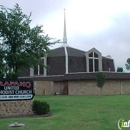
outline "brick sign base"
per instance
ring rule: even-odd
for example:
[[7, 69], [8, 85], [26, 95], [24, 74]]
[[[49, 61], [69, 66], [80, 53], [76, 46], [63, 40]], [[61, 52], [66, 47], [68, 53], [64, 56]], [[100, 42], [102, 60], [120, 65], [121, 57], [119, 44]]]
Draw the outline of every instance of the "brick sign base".
[[33, 101], [31, 100], [27, 100], [21, 101], [23, 100], [19, 101], [0, 101], [0, 117], [13, 116], [17, 116], [32, 115], [33, 114], [32, 107], [32, 105]]

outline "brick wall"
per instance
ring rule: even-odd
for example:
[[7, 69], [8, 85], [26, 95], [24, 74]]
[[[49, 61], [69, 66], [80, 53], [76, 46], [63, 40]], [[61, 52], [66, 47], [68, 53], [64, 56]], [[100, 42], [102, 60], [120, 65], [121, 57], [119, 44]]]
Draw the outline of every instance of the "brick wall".
[[49, 81], [35, 81], [34, 83], [35, 95], [52, 95], [53, 93], [53, 82]]
[[121, 83], [122, 89], [122, 93], [125, 94], [130, 94], [130, 80], [122, 80]]
[[32, 107], [32, 102], [33, 104], [32, 100], [25, 100], [21, 101], [0, 101], [0, 117], [7, 116], [18, 116], [23, 115], [21, 116], [26, 115], [32, 115], [33, 114]]
[[[99, 95], [100, 93], [100, 89], [97, 87], [96, 82], [95, 80], [77, 80], [73, 81], [63, 81], [59, 82], [43, 81], [35, 81], [34, 85], [35, 87], [35, 94], [38, 95], [53, 95], [55, 92], [60, 94], [64, 94], [64, 90], [66, 87], [67, 85], [68, 91], [68, 95]], [[104, 86], [103, 87], [102, 93], [103, 95], [120, 94], [130, 94], [130, 80], [106, 80], [106, 82]]]
[[[68, 84], [68, 89], [69, 95], [98, 95], [100, 94], [100, 90], [96, 85], [96, 81], [94, 80], [82, 80], [80, 81], [69, 81]], [[130, 80], [106, 80], [106, 82], [104, 86], [103, 85], [102, 94], [104, 95], [119, 94], [130, 94]]]
[[68, 84], [68, 90], [69, 88], [68, 93], [70, 95], [96, 95], [99, 93], [99, 89], [100, 88], [96, 87], [96, 82], [92, 80], [87, 81], [89, 80], [84, 81], [86, 80], [82, 81], [69, 81]]
[[54, 94], [55, 92], [61, 94], [65, 94], [64, 90], [65, 92], [65, 87], [68, 86], [68, 82], [54, 82], [53, 89]]
[[34, 83], [35, 95], [52, 95], [56, 92], [58, 94], [64, 94], [64, 87], [68, 85], [66, 84], [69, 82], [58, 82], [44, 81], [34, 81]]

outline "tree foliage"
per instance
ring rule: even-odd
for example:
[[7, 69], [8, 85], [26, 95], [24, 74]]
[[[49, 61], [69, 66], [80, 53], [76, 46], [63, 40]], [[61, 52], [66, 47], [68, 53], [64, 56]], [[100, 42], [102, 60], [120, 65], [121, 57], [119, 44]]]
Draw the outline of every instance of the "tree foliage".
[[125, 65], [127, 70], [130, 70], [130, 58], [128, 58]]
[[117, 70], [117, 72], [123, 72], [123, 68], [122, 67], [118, 67]]
[[97, 71], [96, 76], [97, 85], [100, 89], [102, 93], [103, 84], [104, 85], [106, 80], [105, 75], [103, 72], [98, 72]]
[[22, 10], [18, 4], [16, 4], [13, 9], [7, 8], [1, 5], [0, 8], [0, 78], [4, 78], [5, 77], [9, 79], [16, 78], [17, 78], [24, 68], [32, 67], [39, 64], [42, 64], [40, 58], [44, 56], [45, 54], [49, 52], [49, 46], [56, 43], [58, 41], [55, 41], [51, 42], [52, 39], [47, 36], [49, 35], [44, 35], [44, 33], [42, 29], [42, 26], [36, 26], [31, 28], [30, 25], [31, 21], [30, 16], [31, 18], [31, 12], [29, 16], [28, 16], [22, 12]]

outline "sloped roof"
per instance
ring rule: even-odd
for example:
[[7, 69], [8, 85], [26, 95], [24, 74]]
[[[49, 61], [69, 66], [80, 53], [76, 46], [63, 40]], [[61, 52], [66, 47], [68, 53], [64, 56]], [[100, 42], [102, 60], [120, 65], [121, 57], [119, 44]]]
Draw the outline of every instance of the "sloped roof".
[[[69, 56], [83, 57], [84, 57], [85, 51], [80, 50], [70, 47], [66, 47], [68, 55]], [[51, 50], [50, 55], [49, 53], [48, 57], [58, 57], [65, 56], [65, 51], [64, 47], [59, 47], [61, 48], [58, 48]]]
[[[81, 50], [74, 48], [68, 46], [67, 48], [66, 46], [67, 50], [68, 56], [81, 57], [85, 57], [85, 55], [86, 51]], [[65, 51], [64, 47], [60, 47], [52, 50], [51, 51], [48, 55], [48, 57], [58, 57], [65, 56]], [[113, 59], [111, 58], [110, 58], [102, 56], [103, 59]], [[93, 48], [90, 50], [94, 49], [96, 48]]]
[[70, 56], [83, 57], [85, 57], [84, 53], [85, 55], [85, 51], [79, 50], [74, 48], [68, 47], [67, 46], [68, 56]]
[[102, 59], [108, 59], [113, 60], [113, 58], [106, 57], [102, 56]]
[[65, 56], [65, 52], [63, 47], [60, 47], [52, 50], [51, 51], [48, 56], [49, 57], [54, 57]]

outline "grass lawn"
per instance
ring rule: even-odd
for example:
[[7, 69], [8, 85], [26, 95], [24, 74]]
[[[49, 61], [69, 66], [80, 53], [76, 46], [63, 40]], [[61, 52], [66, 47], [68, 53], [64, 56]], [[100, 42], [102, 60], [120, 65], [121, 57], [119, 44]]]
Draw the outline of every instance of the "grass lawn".
[[[18, 118], [8, 118], [0, 119], [0, 130], [118, 130], [117, 123], [120, 118], [124, 118], [125, 122], [126, 121], [130, 120], [130, 95], [114, 95], [112, 96], [103, 96], [102, 98], [99, 96], [35, 96], [35, 100], [36, 99], [48, 102], [50, 104], [52, 116], [48, 117]], [[19, 122], [24, 119], [24, 121], [26, 126], [25, 127], [17, 128], [9, 128], [8, 126], [8, 122], [10, 121], [14, 122], [18, 121]]]

